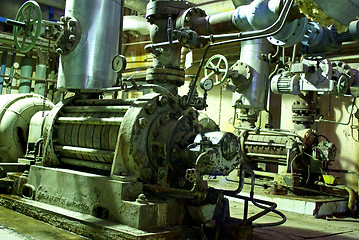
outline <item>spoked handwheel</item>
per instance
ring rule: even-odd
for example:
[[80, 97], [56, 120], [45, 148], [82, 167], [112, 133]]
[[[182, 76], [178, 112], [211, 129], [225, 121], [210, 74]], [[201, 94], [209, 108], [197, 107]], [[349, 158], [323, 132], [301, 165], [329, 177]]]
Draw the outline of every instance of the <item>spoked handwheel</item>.
[[[22, 52], [27, 52], [32, 49], [36, 42], [39, 36], [41, 31], [42, 15], [40, 7], [37, 2], [31, 0], [24, 3], [20, 8], [16, 16], [15, 21], [23, 22], [25, 24], [23, 27], [19, 26], [14, 26], [13, 33], [14, 35], [15, 45], [18, 50]], [[30, 39], [30, 43], [26, 40]]]
[[214, 85], [218, 85], [222, 83], [227, 77], [229, 68], [227, 59], [222, 55], [218, 54], [217, 54], [211, 57], [206, 63], [204, 67], [204, 74], [206, 78], [210, 78], [213, 76], [215, 77], [214, 81]]

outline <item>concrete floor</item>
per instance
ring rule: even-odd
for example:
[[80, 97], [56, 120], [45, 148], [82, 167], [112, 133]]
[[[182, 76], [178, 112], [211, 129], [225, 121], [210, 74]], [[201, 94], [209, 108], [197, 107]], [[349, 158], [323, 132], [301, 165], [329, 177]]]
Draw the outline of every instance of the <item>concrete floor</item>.
[[[347, 218], [331, 220], [317, 219], [311, 216], [296, 213], [284, 212], [287, 217], [287, 222], [281, 226], [261, 228], [254, 228], [254, 240], [285, 240], [314, 239], [337, 240], [348, 240], [359, 239], [359, 219]], [[54, 239], [75, 240], [81, 240], [88, 239], [55, 227], [19, 213], [0, 207], [0, 239], [3, 240], [50, 240]], [[243, 213], [243, 204], [238, 202], [230, 202], [231, 210], [231, 216], [241, 218]], [[274, 214], [270, 213], [255, 222], [261, 223], [278, 221], [280, 218]], [[249, 210], [249, 215], [254, 214], [259, 210], [250, 205]]]
[[[359, 219], [349, 218], [337, 218], [317, 219], [313, 216], [283, 211], [282, 212], [287, 216], [287, 220], [284, 224], [275, 227], [255, 228], [254, 231], [254, 240], [295, 240], [312, 239], [335, 240], [348, 240], [359, 239]], [[243, 204], [231, 201], [230, 204], [231, 216], [239, 218], [242, 218], [243, 214]], [[267, 223], [279, 221], [282, 218], [272, 213], [270, 213], [259, 219], [254, 223]], [[258, 209], [253, 206], [249, 206], [249, 215], [252, 215], [258, 212]]]
[[52, 226], [43, 222], [5, 208], [0, 206], [0, 239], [3, 240], [81, 240], [88, 239], [69, 232]]

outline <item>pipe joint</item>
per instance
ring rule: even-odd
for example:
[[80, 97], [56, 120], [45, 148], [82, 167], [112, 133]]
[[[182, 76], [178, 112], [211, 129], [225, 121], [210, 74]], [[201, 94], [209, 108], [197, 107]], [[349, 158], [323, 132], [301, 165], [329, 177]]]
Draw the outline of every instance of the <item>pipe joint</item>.
[[251, 4], [247, 5], [239, 6], [234, 12], [232, 20], [233, 24], [241, 31], [245, 31], [263, 29], [267, 28], [271, 25], [277, 20], [279, 12], [280, 7], [282, 4], [282, 0], [254, 0]]

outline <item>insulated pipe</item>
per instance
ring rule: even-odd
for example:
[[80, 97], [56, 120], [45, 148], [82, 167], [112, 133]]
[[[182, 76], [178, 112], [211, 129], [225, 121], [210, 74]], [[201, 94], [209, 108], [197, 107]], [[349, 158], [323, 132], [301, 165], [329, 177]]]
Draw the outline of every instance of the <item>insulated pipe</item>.
[[[3, 75], [5, 74], [6, 66], [7, 54], [7, 52], [6, 48], [3, 52], [2, 64], [1, 65], [0, 74]], [[2, 90], [3, 86], [4, 77], [0, 77], [0, 95], [2, 94]]]
[[[280, 12], [280, 8], [282, 5], [282, 0], [256, 0], [247, 5], [243, 5], [239, 6], [236, 10], [223, 13], [216, 14], [211, 16], [201, 17], [197, 18], [194, 22], [192, 30], [196, 31], [197, 33], [206, 35], [211, 34], [218, 34], [242, 31], [246, 31], [262, 29], [266, 28], [273, 24], [277, 19]], [[240, 2], [242, 4], [245, 2]]]
[[50, 110], [54, 105], [49, 101], [41, 96], [34, 94], [11, 94], [9, 95], [4, 95], [0, 96], [0, 162], [17, 162], [18, 158], [25, 156], [28, 138], [30, 119], [38, 112], [44, 110]]
[[134, 31], [138, 32], [142, 35], [146, 35], [150, 34], [150, 24], [145, 18], [138, 16], [124, 16], [123, 22], [123, 31]]
[[[42, 79], [46, 79], [46, 70], [47, 72], [46, 63], [46, 58], [45, 53], [43, 53], [39, 48], [38, 53], [38, 65], [36, 65], [35, 78]], [[46, 97], [45, 94], [46, 89], [45, 82], [41, 81], [36, 81], [35, 84], [34, 93]]]
[[[32, 58], [26, 56], [22, 58], [21, 67], [21, 76], [25, 77], [29, 77], [28, 78], [32, 76]], [[20, 79], [19, 92], [20, 93], [30, 93], [31, 89], [31, 80], [29, 79]]]
[[[124, 6], [127, 8], [134, 10], [141, 14], [144, 14], [146, 10], [146, 5], [148, 4], [149, 0], [125, 0], [124, 2]], [[38, 3], [49, 6], [57, 8], [63, 10], [65, 9], [65, 0], [37, 0]]]
[[122, 20], [121, 9], [121, 0], [66, 0], [65, 16], [76, 18], [81, 27], [81, 37], [79, 42], [75, 49], [67, 54], [61, 54], [60, 59], [57, 87], [62, 90], [75, 91], [86, 91], [91, 92], [112, 87], [116, 81], [117, 75], [112, 69], [112, 60], [118, 52], [118, 48], [120, 32], [120, 25]]
[[262, 110], [266, 108], [266, 103], [268, 84], [269, 67], [269, 63], [262, 59], [261, 55], [269, 53], [269, 42], [265, 39], [257, 39], [255, 40], [243, 41], [241, 44], [241, 50], [240, 61], [247, 64], [252, 68], [253, 72], [253, 77], [250, 86], [245, 89], [240, 93], [235, 92], [232, 97], [237, 101], [240, 108], [245, 108], [257, 110]]
[[236, 7], [238, 7], [242, 5], [246, 5], [250, 4], [253, 0], [232, 0], [233, 5]]
[[13, 77], [14, 73], [14, 64], [16, 55], [16, 51], [14, 51], [12, 57], [11, 61], [10, 74], [9, 74], [10, 76], [6, 92], [7, 94], [11, 94], [11, 90]]

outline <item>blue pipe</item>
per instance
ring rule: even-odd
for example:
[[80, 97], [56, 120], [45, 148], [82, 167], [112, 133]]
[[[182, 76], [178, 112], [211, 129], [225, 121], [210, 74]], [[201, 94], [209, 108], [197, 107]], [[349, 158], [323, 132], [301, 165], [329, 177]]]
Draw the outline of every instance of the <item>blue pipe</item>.
[[[7, 54], [7, 50], [6, 48], [3, 52], [2, 65], [1, 63], [0, 75], [4, 75], [5, 73], [6, 68]], [[4, 77], [0, 77], [0, 96], [2, 93], [3, 85]]]
[[8, 18], [0, 17], [0, 22], [5, 23], [7, 19]]

